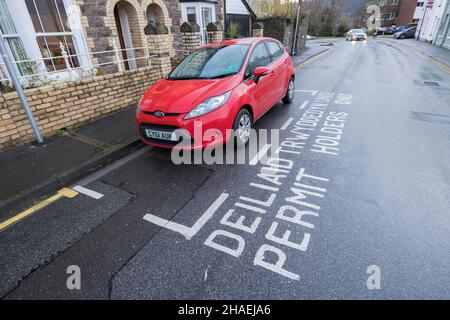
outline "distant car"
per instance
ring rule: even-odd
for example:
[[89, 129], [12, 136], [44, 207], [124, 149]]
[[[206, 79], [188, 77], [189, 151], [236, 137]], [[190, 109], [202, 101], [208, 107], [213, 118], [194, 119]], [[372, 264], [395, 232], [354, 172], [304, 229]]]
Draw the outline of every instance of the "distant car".
[[385, 29], [384, 34], [393, 34], [395, 33], [395, 29], [397, 28], [394, 27], [389, 27]]
[[315, 40], [316, 38], [316, 37], [308, 35], [307, 36], [307, 40]]
[[367, 34], [361, 29], [352, 29], [348, 31], [346, 35], [346, 41], [362, 40], [366, 40], [367, 38]]
[[406, 29], [402, 31], [394, 33], [394, 38], [399, 39], [415, 38], [416, 31], [416, 27], [412, 27], [407, 29]]

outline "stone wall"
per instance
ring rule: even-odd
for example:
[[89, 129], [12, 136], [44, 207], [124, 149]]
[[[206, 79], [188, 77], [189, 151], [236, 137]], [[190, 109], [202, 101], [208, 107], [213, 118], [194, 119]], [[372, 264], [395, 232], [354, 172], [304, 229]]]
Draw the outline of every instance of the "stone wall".
[[[294, 19], [290, 19], [283, 17], [273, 17], [261, 20], [264, 27], [264, 36], [274, 38], [282, 42], [291, 54], [293, 47], [294, 43], [295, 23]], [[307, 21], [306, 20], [298, 27], [297, 38], [296, 52], [299, 53], [306, 46]]]
[[[161, 77], [161, 73], [157, 65], [139, 69], [85, 79], [80, 81], [58, 84], [27, 90], [25, 92], [38, 126], [44, 136], [50, 136], [62, 129], [68, 129], [77, 127], [84, 123], [135, 104], [139, 101], [145, 91]], [[0, 94], [0, 150], [26, 143], [34, 140], [34, 135], [25, 113], [21, 105], [16, 92], [4, 94]]]

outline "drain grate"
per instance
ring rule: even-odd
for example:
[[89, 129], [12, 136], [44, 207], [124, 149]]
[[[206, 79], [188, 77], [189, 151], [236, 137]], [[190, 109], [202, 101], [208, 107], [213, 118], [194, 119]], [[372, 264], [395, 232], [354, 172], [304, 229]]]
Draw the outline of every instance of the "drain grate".
[[413, 81], [415, 85], [423, 86], [434, 87], [441, 87], [439, 83], [440, 82], [434, 81], [428, 81], [416, 79], [413, 80]]
[[424, 85], [432, 87], [439, 87], [439, 83], [434, 81], [424, 81], [424, 83], [423, 81]]
[[417, 120], [435, 123], [439, 123], [446, 124], [450, 125], [450, 116], [437, 114], [421, 112], [415, 112], [411, 111], [410, 114], [411, 118]]

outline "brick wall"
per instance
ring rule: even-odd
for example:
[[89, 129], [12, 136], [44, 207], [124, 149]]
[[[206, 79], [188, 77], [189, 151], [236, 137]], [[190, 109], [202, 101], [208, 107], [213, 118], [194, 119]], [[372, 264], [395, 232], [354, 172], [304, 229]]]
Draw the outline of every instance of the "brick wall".
[[[158, 67], [153, 66], [140, 69], [86, 79], [79, 81], [52, 85], [33, 89], [29, 89], [25, 91], [38, 125], [44, 136], [50, 136], [64, 128], [71, 129], [89, 121], [130, 106], [137, 103], [145, 91], [162, 76]], [[18, 98], [16, 92], [5, 94], [0, 94], [0, 150], [26, 143], [34, 140], [34, 136], [25, 113]]]

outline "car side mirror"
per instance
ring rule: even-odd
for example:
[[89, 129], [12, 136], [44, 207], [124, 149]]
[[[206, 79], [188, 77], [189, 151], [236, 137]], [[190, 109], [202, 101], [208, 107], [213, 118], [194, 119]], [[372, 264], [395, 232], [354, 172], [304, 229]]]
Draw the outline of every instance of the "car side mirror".
[[269, 68], [263, 67], [256, 67], [254, 71], [254, 82], [257, 84], [259, 82], [260, 78], [268, 74], [269, 72]]

